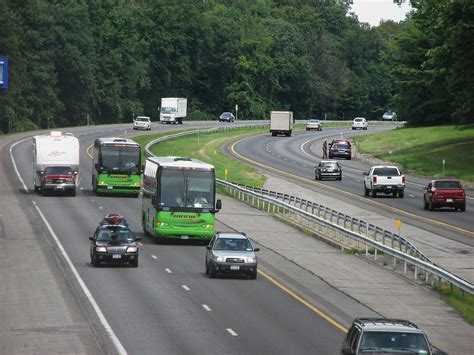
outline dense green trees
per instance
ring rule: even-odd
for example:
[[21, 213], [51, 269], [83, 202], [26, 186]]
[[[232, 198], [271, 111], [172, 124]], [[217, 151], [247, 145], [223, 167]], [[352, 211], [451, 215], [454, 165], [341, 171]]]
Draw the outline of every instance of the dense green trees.
[[467, 1], [429, 0], [414, 0], [418, 12], [401, 26], [389, 21], [372, 28], [347, 15], [347, 1], [211, 0], [189, 1], [149, 0], [0, 0], [0, 55], [7, 55], [11, 59], [10, 89], [0, 93], [0, 132], [84, 124], [87, 116], [94, 123], [129, 122], [134, 114], [147, 114], [156, 119], [161, 96], [188, 97], [189, 119], [213, 118], [239, 104], [239, 118], [266, 118], [270, 110], [293, 110], [297, 118], [322, 117], [347, 119], [359, 115], [378, 119], [387, 108], [396, 109], [413, 124], [428, 124], [448, 121], [471, 122], [473, 110], [472, 20], [474, 5]]

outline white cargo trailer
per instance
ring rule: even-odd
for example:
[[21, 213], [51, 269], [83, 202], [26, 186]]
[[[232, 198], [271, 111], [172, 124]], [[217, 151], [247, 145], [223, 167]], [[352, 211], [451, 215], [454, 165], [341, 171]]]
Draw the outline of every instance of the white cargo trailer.
[[271, 111], [270, 126], [270, 131], [273, 137], [279, 134], [283, 134], [287, 136], [291, 136], [293, 125], [293, 112], [289, 111]]
[[[77, 182], [77, 176], [79, 172], [79, 140], [70, 133], [63, 133], [59, 131], [53, 131], [48, 134], [33, 136], [33, 181], [35, 191], [43, 190], [44, 193], [45, 188], [64, 191], [69, 189], [74, 195]], [[45, 176], [49, 170], [52, 177]]]
[[182, 124], [184, 119], [187, 114], [187, 98], [162, 98], [161, 100], [160, 119], [160, 123], [175, 123]]

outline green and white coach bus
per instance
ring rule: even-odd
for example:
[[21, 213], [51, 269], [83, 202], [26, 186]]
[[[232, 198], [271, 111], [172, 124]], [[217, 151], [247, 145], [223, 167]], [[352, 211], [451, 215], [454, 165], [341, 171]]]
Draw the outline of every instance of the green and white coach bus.
[[140, 192], [142, 167], [141, 164], [141, 149], [139, 144], [130, 139], [122, 138], [114, 138], [100, 138], [96, 139], [93, 147], [92, 182], [93, 190], [98, 194], [104, 193], [111, 194], [128, 194], [138, 196]]
[[214, 166], [195, 159], [176, 157], [149, 157], [146, 161], [143, 180], [142, 219], [143, 230], [153, 236], [157, 242], [162, 238], [209, 240], [214, 236], [215, 215], [221, 208], [221, 200], [215, 201], [216, 193], [215, 173]]

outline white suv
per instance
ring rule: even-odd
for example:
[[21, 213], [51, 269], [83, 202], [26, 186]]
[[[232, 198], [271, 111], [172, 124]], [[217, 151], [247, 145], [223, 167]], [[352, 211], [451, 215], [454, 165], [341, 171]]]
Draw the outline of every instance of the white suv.
[[359, 117], [357, 117], [353, 120], [352, 125], [352, 130], [360, 129], [367, 130], [368, 126], [367, 120], [365, 118]]
[[137, 117], [136, 117], [133, 123], [133, 128], [134, 130], [138, 129], [147, 130], [151, 130], [152, 124], [149, 116], [139, 116]]

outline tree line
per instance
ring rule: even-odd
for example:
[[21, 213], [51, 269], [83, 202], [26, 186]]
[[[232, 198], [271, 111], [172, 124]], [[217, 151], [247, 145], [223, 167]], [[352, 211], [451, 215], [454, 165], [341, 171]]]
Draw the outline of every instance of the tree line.
[[[148, 115], [156, 120], [161, 97], [188, 97], [188, 119], [216, 119], [222, 111], [233, 111], [234, 105], [239, 104], [239, 119], [267, 119], [271, 110], [292, 110], [296, 118], [328, 118], [351, 119], [357, 115], [378, 120], [386, 109], [398, 109], [400, 117], [419, 125], [444, 122], [468, 122], [472, 112], [472, 81], [458, 60], [465, 64], [472, 60], [472, 40], [469, 14], [463, 13], [474, 6], [460, 0], [460, 8], [448, 0], [414, 0], [417, 11], [401, 25], [388, 20], [373, 28], [357, 21], [357, 17], [348, 15], [350, 1], [287, 0], [0, 0], [0, 56], [10, 57], [10, 89], [0, 91], [0, 132], [79, 125], [128, 122], [136, 115]], [[439, 2], [451, 8], [448, 16]]]

